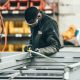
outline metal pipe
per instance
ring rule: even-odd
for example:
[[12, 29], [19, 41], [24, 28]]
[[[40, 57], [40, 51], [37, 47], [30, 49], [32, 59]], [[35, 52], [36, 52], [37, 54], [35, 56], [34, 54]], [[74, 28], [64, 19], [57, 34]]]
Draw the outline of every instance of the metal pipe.
[[30, 6], [31, 0], [28, 0], [28, 9]]

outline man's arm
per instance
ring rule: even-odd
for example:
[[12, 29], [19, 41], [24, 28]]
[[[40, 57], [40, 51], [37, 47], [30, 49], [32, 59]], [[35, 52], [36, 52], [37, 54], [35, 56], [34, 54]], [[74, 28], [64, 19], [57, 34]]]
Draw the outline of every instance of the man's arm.
[[42, 48], [39, 49], [40, 53], [47, 55], [50, 55], [57, 52], [58, 51], [59, 51], [60, 46], [59, 37], [57, 32], [58, 31], [54, 29], [57, 29], [54, 27], [57, 27], [57, 24], [52, 24], [52, 22], [51, 22], [49, 23], [48, 23], [46, 27], [48, 29], [44, 29], [47, 31], [45, 31], [46, 37], [45, 38], [47, 42], [49, 45], [49, 46]]
[[47, 55], [50, 55], [55, 53], [59, 51], [59, 48], [60, 46], [57, 40], [52, 37], [54, 36], [49, 36], [49, 39], [48, 37], [47, 41], [50, 45], [46, 47], [42, 48], [39, 48], [40, 53]]

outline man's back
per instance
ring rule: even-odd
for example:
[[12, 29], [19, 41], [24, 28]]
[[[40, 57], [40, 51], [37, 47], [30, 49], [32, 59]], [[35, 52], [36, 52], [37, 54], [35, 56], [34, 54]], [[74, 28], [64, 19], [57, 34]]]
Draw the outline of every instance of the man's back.
[[[42, 48], [50, 45], [49, 44], [47, 41], [48, 36], [50, 35], [55, 36], [53, 37], [57, 40], [59, 47], [60, 45], [60, 43], [58, 37], [59, 39], [58, 28], [56, 21], [53, 20], [48, 16], [43, 13], [42, 14], [42, 20], [40, 21], [39, 22], [36, 27], [32, 28], [32, 30], [31, 30], [33, 34], [32, 35], [32, 43], [33, 45], [37, 44], [36, 47], [38, 48]], [[40, 31], [42, 34], [39, 34]], [[37, 42], [34, 42], [35, 41]]]

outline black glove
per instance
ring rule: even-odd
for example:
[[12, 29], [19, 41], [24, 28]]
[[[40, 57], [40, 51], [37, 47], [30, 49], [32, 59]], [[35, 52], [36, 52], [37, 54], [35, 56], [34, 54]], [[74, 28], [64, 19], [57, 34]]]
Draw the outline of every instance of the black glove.
[[27, 45], [24, 47], [24, 51], [27, 52], [29, 51], [27, 50], [32, 50], [32, 46], [31, 45]]

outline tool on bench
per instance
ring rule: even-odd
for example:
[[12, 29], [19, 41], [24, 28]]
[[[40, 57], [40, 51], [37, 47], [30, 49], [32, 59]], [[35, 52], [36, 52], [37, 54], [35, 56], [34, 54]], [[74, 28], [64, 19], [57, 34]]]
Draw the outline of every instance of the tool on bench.
[[55, 62], [56, 62], [64, 66], [68, 66], [68, 65], [64, 63], [60, 63], [57, 61], [45, 55], [38, 52], [36, 52], [32, 50], [31, 49], [30, 47], [28, 51], [30, 54], [35, 54], [43, 57], [47, 59], [52, 62], [52, 61]]

